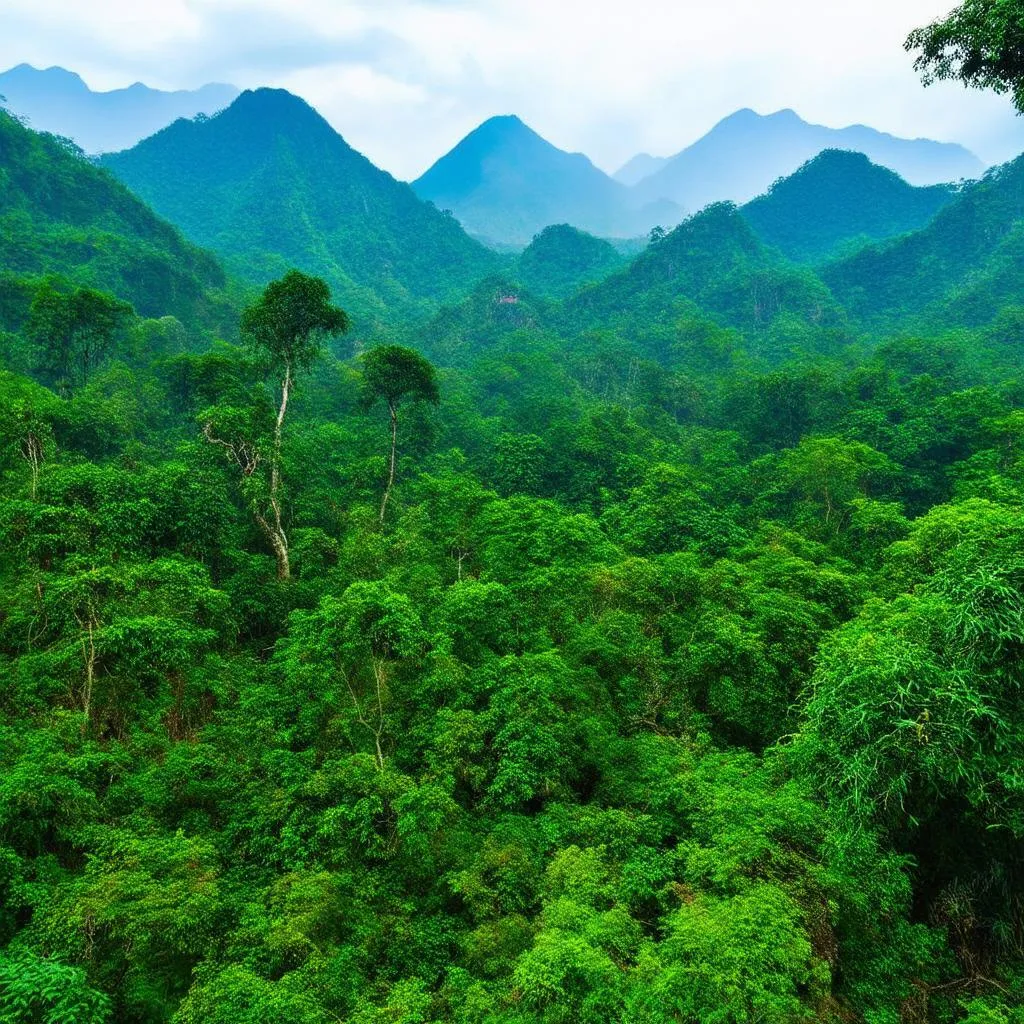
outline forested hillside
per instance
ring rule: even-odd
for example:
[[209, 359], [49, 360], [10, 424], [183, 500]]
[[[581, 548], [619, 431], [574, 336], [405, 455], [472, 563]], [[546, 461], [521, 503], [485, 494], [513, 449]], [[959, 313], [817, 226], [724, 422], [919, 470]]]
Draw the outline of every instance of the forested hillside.
[[[518, 258], [499, 257], [354, 152], [310, 109], [284, 92], [257, 90], [214, 119], [179, 122], [109, 164], [142, 198], [61, 142], [0, 116], [0, 1024], [1019, 1024], [1024, 1018], [1024, 396], [1019, 161], [960, 191], [919, 192], [844, 154], [823, 157], [746, 210], [719, 203], [650, 240], [634, 259], [564, 223], [545, 227]], [[817, 256], [863, 234], [904, 232], [817, 267]]]
[[969, 186], [923, 230], [858, 251], [823, 269], [823, 277], [840, 300], [853, 312], [875, 323], [895, 324], [909, 316], [928, 315], [930, 323], [985, 323], [1005, 304], [1016, 302], [1022, 292], [1021, 263], [1018, 257], [1020, 227], [1024, 212], [1024, 159], [1020, 158], [988, 173], [982, 181]]
[[349, 147], [321, 116], [301, 100], [282, 90], [260, 89], [243, 93], [229, 108], [214, 118], [177, 122], [128, 151], [103, 157], [104, 165], [192, 239], [216, 251], [235, 274], [262, 285], [295, 263], [326, 278], [342, 301], [366, 319], [390, 322], [395, 311], [410, 315], [422, 300], [439, 300], [458, 292], [500, 264], [495, 255], [466, 236], [455, 220], [419, 200], [408, 185], [396, 181]]
[[819, 262], [843, 249], [862, 248], [865, 243], [897, 236], [926, 226], [932, 218], [955, 198], [957, 191], [953, 186], [941, 185], [914, 188], [887, 168], [872, 163], [864, 154], [848, 151], [826, 150], [788, 177], [777, 181], [767, 193], [742, 206], [742, 214], [760, 237], [792, 260]]
[[145, 316], [173, 315], [200, 331], [216, 327], [230, 333], [237, 313], [223, 297], [228, 283], [224, 272], [213, 256], [188, 243], [176, 228], [162, 220], [109, 174], [91, 165], [65, 140], [31, 131], [9, 114], [0, 109], [0, 302], [0, 328], [18, 327], [24, 320], [33, 282], [54, 275], [74, 283], [117, 293]]

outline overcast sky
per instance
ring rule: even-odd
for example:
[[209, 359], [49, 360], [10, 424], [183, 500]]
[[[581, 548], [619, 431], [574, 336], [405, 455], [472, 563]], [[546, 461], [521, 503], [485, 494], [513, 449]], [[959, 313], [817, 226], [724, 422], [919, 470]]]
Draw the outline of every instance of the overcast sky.
[[79, 72], [93, 88], [110, 89], [140, 80], [157, 88], [191, 88], [209, 81], [227, 81], [242, 87], [273, 85], [289, 88], [314, 104], [354, 146], [398, 177], [414, 177], [482, 120], [493, 114], [516, 113], [558, 147], [586, 152], [599, 166], [612, 171], [639, 150], [666, 156], [684, 147], [733, 110], [747, 106], [764, 113], [791, 106], [807, 120], [838, 127], [860, 122], [898, 135], [964, 142], [988, 162], [1002, 161], [1024, 150], [1024, 118], [1015, 118], [1008, 99], [947, 85], [922, 88], [901, 45], [909, 29], [947, 13], [951, 0], [545, 0], [0, 0], [0, 69], [22, 62], [44, 67], [55, 63]]

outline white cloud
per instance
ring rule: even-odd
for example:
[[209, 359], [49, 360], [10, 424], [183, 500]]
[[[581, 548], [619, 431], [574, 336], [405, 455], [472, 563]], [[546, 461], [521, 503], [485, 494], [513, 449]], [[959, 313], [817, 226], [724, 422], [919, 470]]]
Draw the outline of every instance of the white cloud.
[[951, 86], [922, 88], [901, 45], [909, 30], [947, 12], [942, 0], [792, 0], [776, 5], [754, 0], [354, 0], [167, 0], [149, 4], [122, 0], [5, 0], [5, 31], [0, 42], [0, 63], [59, 63], [83, 73], [93, 86], [109, 87], [140, 79], [159, 86], [194, 86], [206, 80], [231, 80], [240, 86], [277, 85], [292, 89], [315, 104], [355, 146], [398, 176], [415, 176], [467, 131], [491, 114], [514, 112], [562, 148], [586, 151], [600, 165], [613, 168], [641, 149], [664, 155], [682, 148], [723, 116], [744, 105], [765, 112], [791, 106], [808, 119], [835, 126], [859, 122], [898, 134], [962, 141], [989, 159], [1005, 159], [1024, 148], [1024, 121], [1015, 121], [1008, 100]]

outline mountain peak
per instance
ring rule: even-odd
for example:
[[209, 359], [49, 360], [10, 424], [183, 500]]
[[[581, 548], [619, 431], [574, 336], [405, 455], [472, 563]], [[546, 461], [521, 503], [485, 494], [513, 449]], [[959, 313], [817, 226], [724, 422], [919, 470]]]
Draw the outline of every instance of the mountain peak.
[[880, 240], [924, 227], [955, 196], [955, 188], [940, 185], [916, 189], [891, 169], [873, 163], [865, 153], [832, 147], [823, 150], [789, 176], [776, 181], [766, 193], [743, 207], [742, 213], [762, 239], [793, 259], [817, 263], [856, 240]]
[[[418, 194], [444, 209], [451, 209], [471, 234], [505, 244], [528, 246], [532, 237], [548, 225], [566, 223], [602, 236], [633, 237], [645, 234], [655, 222], [653, 213], [634, 205], [628, 189], [596, 167], [584, 154], [565, 152], [543, 138], [514, 114], [492, 117], [478, 126], [412, 184]], [[681, 211], [673, 210], [665, 214], [658, 211], [659, 218], [675, 221]]]

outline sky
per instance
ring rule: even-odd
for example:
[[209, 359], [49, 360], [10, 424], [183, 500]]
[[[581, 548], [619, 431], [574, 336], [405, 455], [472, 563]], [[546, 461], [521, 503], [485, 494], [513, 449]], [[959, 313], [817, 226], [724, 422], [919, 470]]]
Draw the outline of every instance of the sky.
[[43, 67], [57, 64], [79, 73], [93, 89], [117, 88], [139, 81], [158, 88], [193, 88], [213, 80], [245, 88], [266, 85], [288, 88], [313, 104], [352, 145], [399, 178], [414, 178], [489, 115], [515, 113], [559, 148], [582, 152], [611, 172], [639, 151], [671, 156], [741, 106], [767, 113], [789, 106], [809, 121], [836, 127], [859, 122], [901, 136], [962, 142], [991, 164], [1024, 151], [1024, 119], [1015, 116], [1009, 99], [948, 84], [922, 88], [902, 43], [909, 30], [946, 14], [954, 0], [543, 0], [41, 0], [0, 0], [0, 69], [24, 62]]

